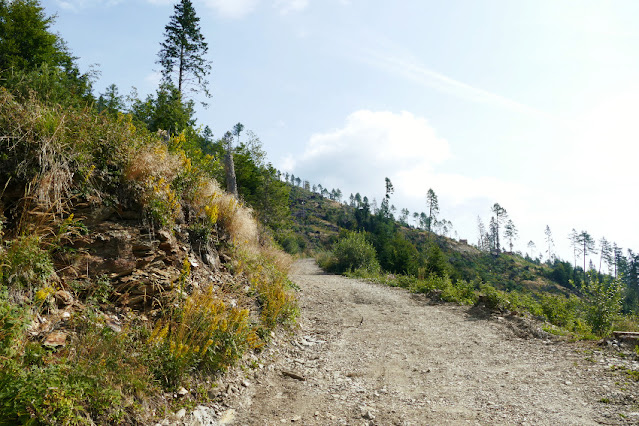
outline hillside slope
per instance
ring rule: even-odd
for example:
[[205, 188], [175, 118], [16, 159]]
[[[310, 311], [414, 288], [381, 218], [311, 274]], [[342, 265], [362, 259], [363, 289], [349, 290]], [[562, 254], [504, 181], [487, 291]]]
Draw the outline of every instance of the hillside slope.
[[[435, 234], [428, 235], [424, 230], [396, 223], [396, 231], [413, 244], [424, 257], [430, 242], [436, 243], [441, 249], [450, 268], [449, 273], [453, 279], [463, 279], [469, 281], [476, 279], [491, 283], [501, 289], [526, 289], [534, 291], [542, 290], [564, 294], [570, 294], [567, 278], [559, 282], [553, 280], [553, 268], [545, 264], [541, 264], [516, 254], [503, 253], [499, 256], [479, 250], [464, 240], [458, 240]], [[357, 208], [334, 201], [300, 187], [292, 186], [290, 196], [290, 207], [293, 220], [293, 229], [298, 238], [297, 245], [309, 251], [328, 250], [344, 230], [358, 230]]]
[[247, 353], [263, 349], [277, 325], [291, 321], [297, 313], [296, 297], [285, 274], [291, 260], [260, 232], [252, 211], [221, 189], [206, 166], [212, 159], [203, 157], [193, 160], [184, 148], [184, 134], [166, 138], [136, 127], [129, 116], [100, 114], [90, 108], [70, 109], [43, 103], [33, 98], [19, 99], [0, 87], [0, 337], [0, 424], [19, 424], [34, 421], [41, 424], [148, 424], [182, 408], [209, 400], [216, 391], [218, 377]]

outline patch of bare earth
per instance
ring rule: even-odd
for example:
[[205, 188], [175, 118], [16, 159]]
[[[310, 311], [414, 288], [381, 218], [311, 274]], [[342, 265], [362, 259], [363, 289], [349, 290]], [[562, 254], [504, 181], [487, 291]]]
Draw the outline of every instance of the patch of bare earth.
[[612, 367], [620, 362], [634, 363], [614, 355], [614, 350], [600, 348], [593, 343], [572, 343], [540, 338], [533, 325], [519, 318], [499, 317], [466, 307], [432, 304], [403, 290], [321, 273], [312, 259], [296, 262], [290, 279], [299, 285], [302, 311], [298, 333], [275, 340], [264, 356], [264, 366], [243, 372], [243, 384], [226, 396], [225, 405], [235, 410], [234, 423], [244, 425], [273, 425], [293, 422], [306, 425], [431, 425], [448, 424], [579, 425], [602, 424], [639, 424], [639, 409], [635, 397], [639, 392], [639, 387], [622, 369]]

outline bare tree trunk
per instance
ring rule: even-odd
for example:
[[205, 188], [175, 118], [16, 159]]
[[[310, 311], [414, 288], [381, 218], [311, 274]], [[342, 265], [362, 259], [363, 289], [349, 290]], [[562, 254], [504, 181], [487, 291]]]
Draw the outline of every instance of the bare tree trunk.
[[234, 166], [233, 156], [229, 143], [225, 157], [225, 168], [226, 174], [227, 192], [228, 192], [238, 197], [236, 177]]

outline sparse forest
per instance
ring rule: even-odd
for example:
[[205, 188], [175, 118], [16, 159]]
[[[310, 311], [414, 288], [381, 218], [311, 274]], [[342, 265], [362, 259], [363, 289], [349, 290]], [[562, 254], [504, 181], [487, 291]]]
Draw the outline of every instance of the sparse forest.
[[[495, 308], [526, 311], [548, 322], [554, 333], [574, 333], [580, 336], [605, 335], [615, 328], [637, 330], [638, 294], [637, 256], [631, 249], [625, 257], [623, 251], [602, 237], [597, 245], [587, 231], [572, 232], [569, 237], [575, 256], [573, 263], [559, 259], [555, 254], [553, 234], [548, 225], [545, 230], [544, 252], [537, 250], [535, 243], [530, 240], [527, 253], [513, 252], [514, 241], [518, 238], [518, 230], [505, 208], [496, 203], [492, 206], [488, 230], [482, 219], [478, 218], [478, 239], [475, 245], [451, 238], [452, 222], [438, 216], [439, 206], [437, 195], [431, 187], [425, 194], [425, 212], [414, 212], [412, 224], [407, 220], [412, 214], [403, 208], [398, 215], [392, 203], [393, 185], [389, 178], [385, 179], [385, 195], [380, 205], [357, 192], [342, 203], [333, 195], [342, 192], [338, 189], [327, 190], [320, 184], [312, 184], [313, 191], [304, 190], [296, 180], [283, 175], [291, 187], [291, 209], [296, 222], [296, 240], [287, 244], [295, 250], [306, 247], [325, 251], [319, 257], [321, 265], [328, 270], [371, 279], [425, 293], [448, 301], [474, 303], [487, 297]], [[598, 262], [585, 263], [589, 257], [597, 256]], [[353, 261], [353, 253], [359, 253], [358, 261]], [[592, 314], [595, 305], [601, 308]]]

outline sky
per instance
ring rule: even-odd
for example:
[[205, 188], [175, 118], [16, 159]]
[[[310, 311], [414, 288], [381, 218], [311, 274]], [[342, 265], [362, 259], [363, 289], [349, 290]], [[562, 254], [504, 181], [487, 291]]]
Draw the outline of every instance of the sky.
[[[598, 241], [602, 236], [626, 249], [639, 250], [638, 202], [639, 120], [639, 2], [632, 0], [445, 0], [193, 0], [212, 63], [209, 108], [198, 107], [197, 123], [210, 126], [218, 138], [239, 121], [258, 136], [273, 166], [316, 184], [382, 200], [386, 176], [396, 187], [390, 204], [416, 212], [426, 211], [425, 196], [430, 187], [439, 197], [440, 217], [453, 222], [453, 235], [477, 243], [478, 216], [487, 225], [495, 202], [505, 208], [520, 233], [514, 249], [529, 253], [528, 242], [535, 242], [534, 256], [545, 250], [544, 228], [550, 227], [559, 257], [573, 262], [568, 236], [572, 229], [587, 231]], [[141, 98], [156, 91], [160, 78], [157, 54], [175, 2], [164, 0], [42, 0], [48, 14], [58, 14], [53, 29], [64, 38], [83, 71], [92, 67], [99, 72], [94, 91], [101, 94], [109, 84], [116, 84], [123, 95], [135, 88]]]

